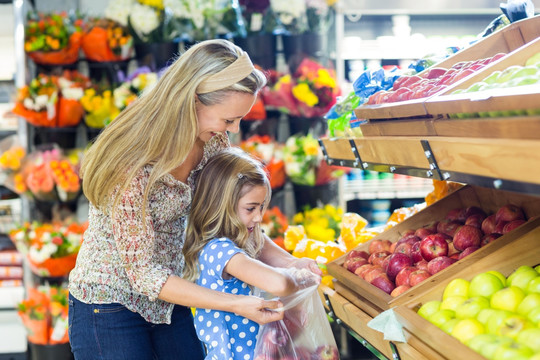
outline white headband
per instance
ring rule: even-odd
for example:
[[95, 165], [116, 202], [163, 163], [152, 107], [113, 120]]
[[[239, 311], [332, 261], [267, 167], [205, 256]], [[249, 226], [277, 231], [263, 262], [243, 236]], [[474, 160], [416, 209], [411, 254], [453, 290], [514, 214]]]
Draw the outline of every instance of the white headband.
[[249, 57], [245, 51], [236, 60], [224, 69], [210, 76], [199, 85], [197, 90], [197, 94], [203, 94], [212, 92], [218, 90], [223, 89], [236, 83], [250, 75], [255, 69]]

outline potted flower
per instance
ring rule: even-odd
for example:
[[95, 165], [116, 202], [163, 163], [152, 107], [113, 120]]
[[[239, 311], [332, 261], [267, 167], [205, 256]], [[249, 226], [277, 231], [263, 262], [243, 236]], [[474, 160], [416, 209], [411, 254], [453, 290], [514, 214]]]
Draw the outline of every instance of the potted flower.
[[70, 18], [66, 12], [54, 13], [45, 14], [45, 13], [29, 11], [27, 15], [27, 23], [25, 27], [25, 33], [24, 48], [26, 53], [36, 64], [45, 65], [60, 65], [73, 64], [78, 60], [78, 56], [84, 23], [81, 19]]

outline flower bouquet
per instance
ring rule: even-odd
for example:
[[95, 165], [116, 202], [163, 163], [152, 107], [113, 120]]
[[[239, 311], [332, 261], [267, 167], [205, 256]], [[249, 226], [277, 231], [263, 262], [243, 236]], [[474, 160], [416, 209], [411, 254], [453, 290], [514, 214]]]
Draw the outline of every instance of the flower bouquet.
[[17, 172], [21, 167], [24, 158], [26, 154], [26, 150], [20, 143], [19, 139], [17, 135], [12, 135], [5, 138], [0, 141], [0, 171], [6, 173], [10, 173]]
[[35, 12], [29, 12], [27, 18], [27, 24], [25, 30], [25, 35], [24, 48], [26, 53], [35, 63], [43, 65], [63, 65], [75, 63], [78, 59], [83, 27], [84, 25], [82, 19], [71, 19], [66, 12], [46, 14]]
[[287, 218], [276, 205], [274, 207], [267, 209], [263, 216], [261, 227], [268, 236], [279, 246], [285, 249], [284, 244], [284, 233], [287, 228], [289, 223]]
[[134, 71], [122, 84], [113, 91], [114, 105], [121, 111], [134, 101], [143, 91], [147, 91], [155, 85], [158, 79], [158, 73], [150, 71], [150, 68], [143, 66]]
[[83, 224], [71, 223], [73, 224], [59, 224], [32, 222], [34, 223], [25, 223], [21, 226], [12, 230], [9, 234], [10, 238], [20, 252], [26, 255], [32, 272], [39, 276], [45, 276], [56, 277], [65, 276], [72, 270], [75, 265], [77, 255], [83, 240], [83, 234], [87, 227], [87, 223]]
[[116, 107], [113, 95], [113, 91], [109, 89], [104, 89], [97, 85], [86, 90], [85, 91], [83, 96], [81, 99], [81, 103], [85, 111], [86, 115], [84, 119], [86, 125], [91, 128], [97, 129], [101, 129], [111, 122], [120, 113], [120, 109]]
[[271, 8], [274, 14], [276, 14], [280, 28], [288, 34], [301, 34], [307, 30], [306, 4], [306, 0], [270, 0]]
[[129, 59], [132, 55], [133, 51], [133, 38], [129, 33], [127, 28], [114, 20], [103, 18], [94, 18], [88, 21], [88, 28], [81, 40], [81, 47], [87, 59], [98, 62], [106, 62], [121, 61]]
[[273, 141], [271, 139], [268, 135], [255, 135], [240, 143], [240, 147], [245, 151], [260, 159], [264, 164], [269, 176], [271, 187], [273, 189], [279, 188], [285, 184], [286, 177], [285, 170], [285, 165], [282, 157], [281, 146]]
[[62, 287], [54, 286], [42, 286], [41, 288], [29, 288], [27, 298], [20, 302], [17, 306], [18, 313], [28, 333], [27, 337], [29, 342], [33, 344], [44, 345], [63, 344], [69, 342], [68, 333], [68, 290]]

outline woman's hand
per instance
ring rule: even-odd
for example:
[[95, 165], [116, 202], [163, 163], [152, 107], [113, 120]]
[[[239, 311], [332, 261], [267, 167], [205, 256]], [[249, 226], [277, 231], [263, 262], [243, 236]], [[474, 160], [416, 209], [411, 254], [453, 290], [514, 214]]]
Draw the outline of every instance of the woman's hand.
[[287, 267], [293, 267], [299, 269], [306, 269], [311, 271], [311, 272], [320, 276], [322, 275], [322, 272], [317, 263], [315, 260], [308, 258], [294, 258], [289, 262], [289, 266]]
[[234, 312], [256, 322], [261, 325], [283, 319], [283, 311], [274, 311], [273, 309], [283, 308], [283, 304], [278, 300], [266, 300], [253, 296], [238, 296], [238, 300], [235, 305], [235, 310]]

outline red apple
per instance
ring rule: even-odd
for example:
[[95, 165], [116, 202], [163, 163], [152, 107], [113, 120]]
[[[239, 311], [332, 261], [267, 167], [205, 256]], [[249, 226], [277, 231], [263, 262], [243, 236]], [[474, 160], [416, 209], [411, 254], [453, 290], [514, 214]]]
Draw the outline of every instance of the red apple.
[[330, 345], [320, 345], [315, 351], [315, 357], [311, 357], [313, 358], [321, 360], [339, 360], [340, 356], [337, 347]]
[[420, 269], [411, 273], [409, 277], [409, 283], [411, 287], [412, 287], [418, 284], [431, 276], [431, 274], [426, 270], [420, 270]]
[[424, 228], [432, 232], [432, 233], [436, 233], [437, 231], [437, 229], [438, 221], [433, 221], [423, 226], [422, 228]]
[[495, 227], [494, 232], [495, 233], [503, 234], [504, 227], [505, 227], [508, 222], [504, 221], [501, 221], [497, 222]]
[[385, 258], [391, 254], [389, 251], [380, 251], [371, 254], [368, 260], [369, 263], [375, 265], [382, 265], [382, 263], [384, 259]]
[[343, 265], [347, 270], [354, 273], [358, 267], [368, 263], [368, 260], [367, 260], [362, 257], [355, 257], [357, 258], [352, 258], [346, 259]]
[[413, 234], [410, 234], [403, 236], [397, 241], [397, 245], [399, 245], [403, 243], [406, 243], [413, 244], [413, 243], [421, 240], [420, 238]]
[[453, 243], [454, 242], [449, 242], [448, 245], [448, 255], [446, 256], [451, 256], [455, 254], [460, 252], [460, 251], [456, 249]]
[[390, 294], [395, 287], [395, 284], [390, 280], [386, 274], [381, 274], [370, 281], [371, 284], [377, 287], [387, 293]]
[[519, 219], [508, 222], [503, 228], [503, 230], [502, 234], [505, 234], [511, 231], [525, 223], [526, 223], [526, 221], [522, 219]]
[[424, 260], [421, 254], [420, 247], [421, 242], [416, 242], [416, 243], [412, 245], [411, 251], [410, 255], [413, 262], [414, 263], [416, 263], [422, 260]]
[[392, 297], [396, 297], [400, 295], [412, 287], [408, 286], [410, 285], [399, 285], [401, 286], [397, 286], [390, 294]]
[[461, 214], [460, 215], [460, 220], [464, 222], [466, 221], [466, 219], [473, 215], [483, 215], [484, 219], [487, 215], [484, 210], [476, 206], [470, 206], [466, 208], [465, 208]]
[[411, 256], [411, 252], [413, 245], [412, 245], [409, 243], [402, 243], [398, 245], [397, 245], [393, 253], [402, 253], [408, 256]]
[[481, 225], [481, 230], [482, 230], [484, 234], [490, 234], [495, 232], [496, 224], [496, 219], [494, 214], [487, 216], [484, 220]]
[[389, 251], [392, 244], [393, 243], [389, 240], [384, 239], [373, 239], [369, 244], [368, 249], [370, 254], [372, 254], [376, 252], [385, 251]]
[[369, 264], [365, 264], [356, 269], [355, 274], [356, 275], [362, 278], [364, 278], [366, 273], [370, 270], [373, 269], [373, 265]]
[[437, 232], [445, 234], [449, 236], [453, 237], [458, 228], [463, 225], [462, 223], [456, 220], [450, 220], [444, 219], [440, 221], [439, 222], [437, 228]]
[[405, 285], [409, 285], [409, 276], [410, 274], [418, 269], [414, 266], [408, 266], [406, 267], [401, 269], [396, 276], [395, 281], [396, 286]]
[[432, 259], [428, 264], [428, 272], [432, 275], [433, 275], [441, 271], [455, 262], [457, 261], [447, 256], [439, 256], [439, 257]]
[[420, 249], [422, 257], [427, 261], [429, 261], [439, 256], [446, 256], [448, 253], [448, 245], [446, 239], [442, 235], [438, 234], [429, 235], [422, 240], [420, 244]]
[[460, 260], [465, 257], [469, 255], [475, 251], [479, 249], [479, 247], [477, 246], [471, 246], [469, 247], [468, 247], [459, 254], [458, 260]]
[[414, 264], [419, 270], [423, 270], [427, 271], [427, 266], [428, 262], [424, 259]]
[[490, 233], [492, 234], [488, 234], [483, 237], [481, 243], [481, 247], [486, 245], [491, 242], [492, 242], [501, 236], [502, 236], [502, 234], [494, 233]]
[[520, 219], [526, 219], [523, 210], [518, 206], [511, 204], [507, 204], [498, 209], [498, 210], [495, 215], [496, 217], [496, 222], [504, 221], [507, 222]]
[[484, 214], [473, 214], [468, 217], [467, 217], [465, 221], [465, 225], [469, 225], [474, 226], [480, 229], [482, 224], [482, 223], [486, 217], [486, 215]]
[[451, 259], [455, 259], [456, 261], [459, 260], [460, 252], [456, 252], [458, 253], [455, 253], [449, 256]]
[[482, 238], [484, 234], [479, 228], [469, 225], [463, 225], [455, 234], [453, 240], [454, 247], [458, 250], [462, 251], [469, 247], [474, 246], [480, 246]]
[[416, 236], [421, 240], [428, 235], [430, 235], [434, 233], [434, 232], [427, 228], [420, 228], [416, 230], [415, 235]]
[[424, 77], [427, 79], [434, 79], [438, 78], [443, 75], [447, 73], [448, 70], [444, 68], [434, 67], [430, 67]]
[[397, 253], [390, 255], [387, 270], [386, 268], [386, 273], [391, 280], [394, 281], [396, 277], [400, 270], [413, 264], [412, 259], [407, 255], [403, 253]]
[[445, 215], [445, 220], [454, 221], [455, 221], [459, 220], [460, 216], [460, 214], [465, 210], [462, 208], [454, 208], [447, 212], [446, 217]]
[[350, 258], [361, 257], [366, 259], [366, 260], [368, 259], [370, 254], [367, 252], [363, 250], [359, 250], [353, 249], [355, 250], [351, 250], [347, 255], [347, 259]]
[[372, 266], [374, 267], [370, 270], [366, 271], [364, 278], [367, 282], [369, 282], [378, 276], [385, 273], [381, 266]]

